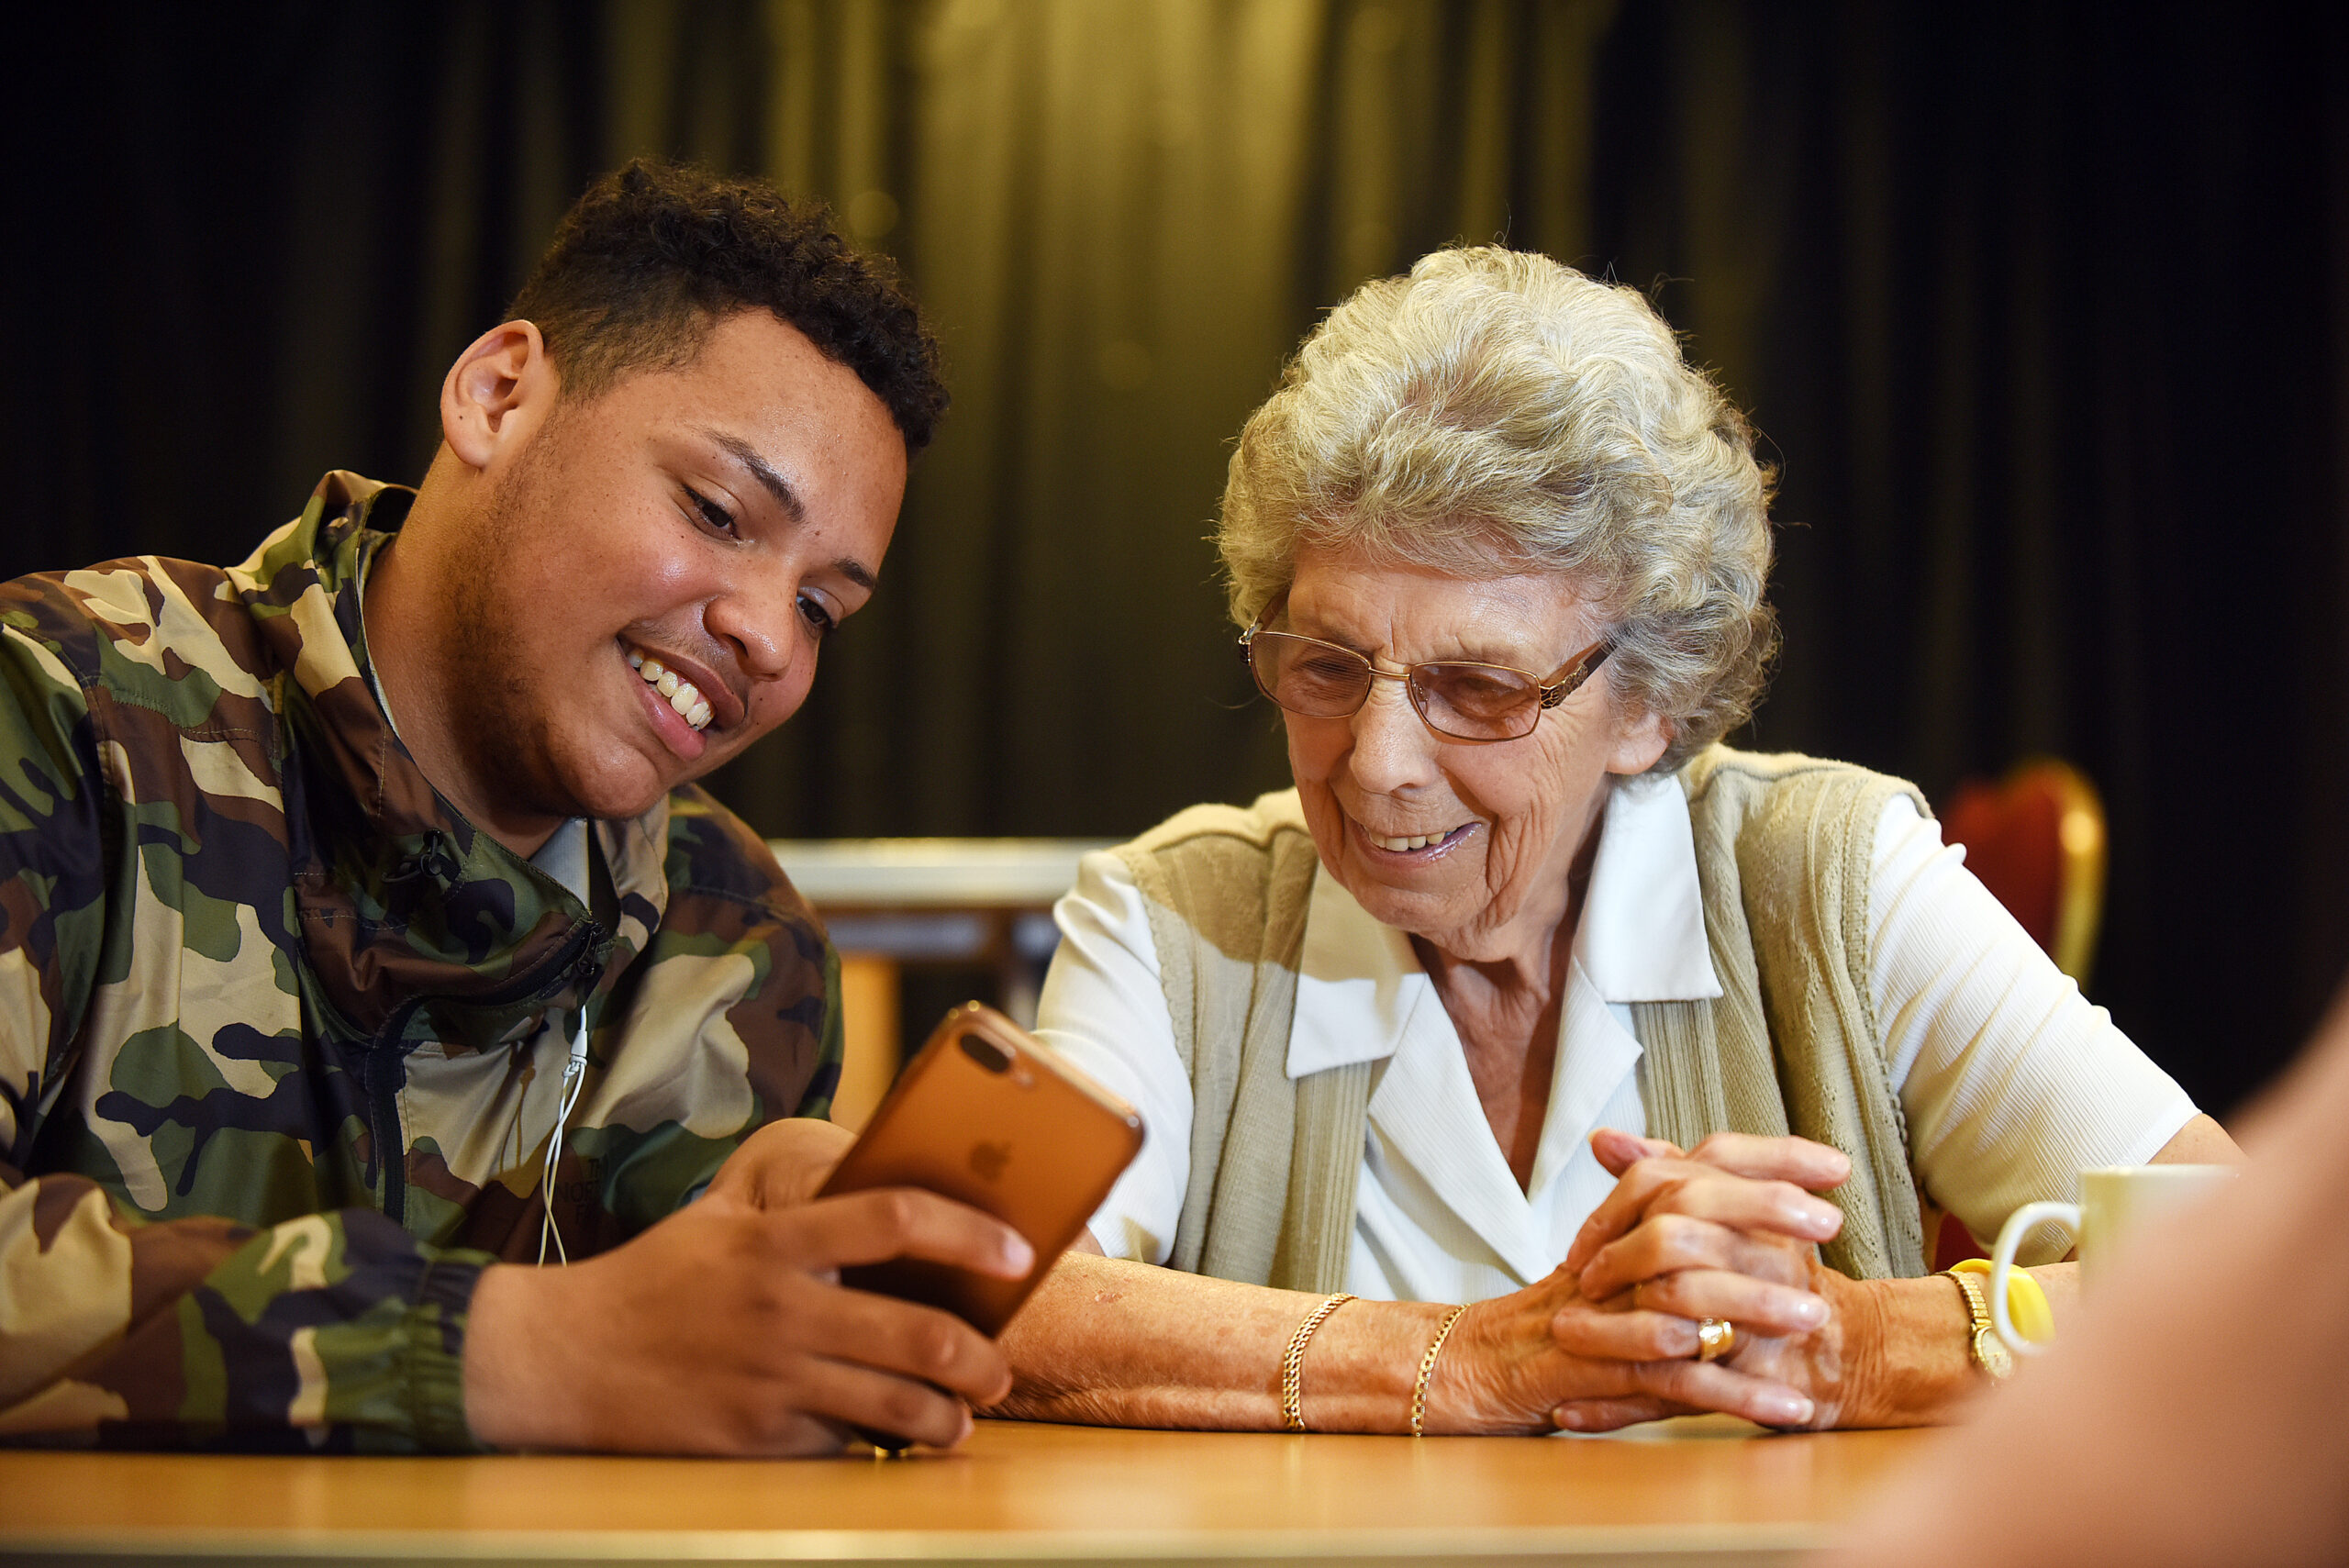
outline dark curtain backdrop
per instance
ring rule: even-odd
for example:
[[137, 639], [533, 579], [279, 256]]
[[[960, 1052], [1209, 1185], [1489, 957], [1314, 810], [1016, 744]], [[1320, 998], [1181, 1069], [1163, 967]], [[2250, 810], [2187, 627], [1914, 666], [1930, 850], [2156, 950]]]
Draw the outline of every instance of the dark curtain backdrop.
[[235, 560], [334, 465], [413, 481], [433, 448], [435, 388], [453, 352], [495, 320], [563, 206], [593, 173], [637, 151], [693, 156], [831, 201], [855, 236], [902, 259], [947, 345], [957, 407], [917, 473], [882, 595], [840, 639], [804, 713], [718, 784], [763, 830], [784, 834], [1126, 834], [1195, 799], [1244, 797], [1284, 778], [1277, 733], [1232, 659], [1205, 542], [1230, 439], [1301, 332], [1350, 287], [1448, 239], [1505, 238], [1644, 287], [1753, 415], [1782, 473], [1784, 664], [1751, 740], [1852, 758], [1916, 778], [1932, 795], [2041, 751], [2074, 758], [2103, 786], [2113, 823], [2111, 902], [2092, 993], [2210, 1106], [2230, 1106], [2292, 1049], [2349, 959], [2349, 451], [2339, 439], [2349, 358], [2349, 55], [2315, 8], [1345, 0], [782, 0], [764, 4], [509, 2], [82, 7], [11, 24], [4, 271], [8, 506], [0, 575], [141, 550]]

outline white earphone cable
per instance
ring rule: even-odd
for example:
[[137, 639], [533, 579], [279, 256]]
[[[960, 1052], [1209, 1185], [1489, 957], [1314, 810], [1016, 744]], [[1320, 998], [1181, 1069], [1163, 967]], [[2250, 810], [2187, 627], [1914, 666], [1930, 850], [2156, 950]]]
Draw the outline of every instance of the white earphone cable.
[[541, 1182], [543, 1218], [538, 1261], [543, 1266], [551, 1240], [561, 1262], [568, 1264], [567, 1251], [553, 1214], [555, 1180], [567, 1123], [583, 1087], [588, 1044], [585, 1010], [582, 1008], [573, 1015], [571, 1044], [562, 1080], [557, 1120], [550, 1135]]

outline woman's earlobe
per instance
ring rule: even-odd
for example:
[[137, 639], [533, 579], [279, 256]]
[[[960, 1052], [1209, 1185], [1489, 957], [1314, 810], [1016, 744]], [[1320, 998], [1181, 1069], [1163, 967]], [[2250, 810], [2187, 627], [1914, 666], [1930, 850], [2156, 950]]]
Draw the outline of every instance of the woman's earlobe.
[[1642, 714], [1620, 729], [1609, 771], [1629, 777], [1647, 772], [1669, 748], [1676, 729], [1670, 719], [1650, 712]]

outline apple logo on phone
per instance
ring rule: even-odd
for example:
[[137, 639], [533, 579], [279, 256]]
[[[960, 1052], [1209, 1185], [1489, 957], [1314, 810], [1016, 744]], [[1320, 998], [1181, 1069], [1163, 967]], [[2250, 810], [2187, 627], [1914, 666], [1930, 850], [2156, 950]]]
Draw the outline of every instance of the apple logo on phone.
[[974, 1144], [970, 1151], [968, 1162], [972, 1171], [984, 1180], [992, 1183], [999, 1179], [1010, 1157], [1010, 1145], [1007, 1142], [983, 1141]]

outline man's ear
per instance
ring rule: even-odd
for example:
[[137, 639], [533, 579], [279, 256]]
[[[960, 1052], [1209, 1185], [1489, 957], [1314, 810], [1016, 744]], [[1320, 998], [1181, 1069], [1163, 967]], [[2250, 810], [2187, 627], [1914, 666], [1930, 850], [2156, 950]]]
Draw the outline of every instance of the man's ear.
[[561, 385], [537, 325], [526, 320], [507, 321], [482, 335], [458, 357], [444, 380], [440, 399], [443, 437], [452, 454], [476, 472], [489, 468], [501, 452], [517, 453], [549, 414]]

